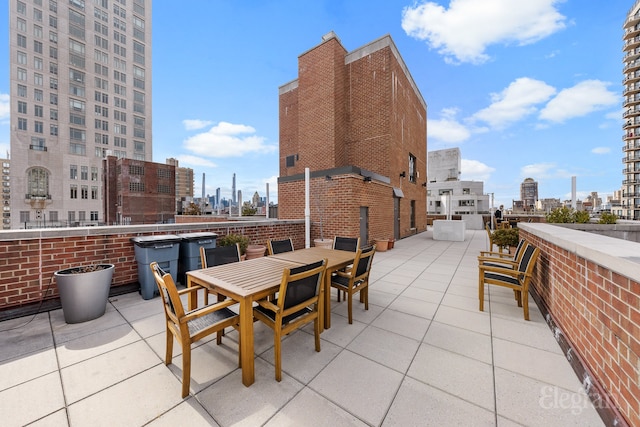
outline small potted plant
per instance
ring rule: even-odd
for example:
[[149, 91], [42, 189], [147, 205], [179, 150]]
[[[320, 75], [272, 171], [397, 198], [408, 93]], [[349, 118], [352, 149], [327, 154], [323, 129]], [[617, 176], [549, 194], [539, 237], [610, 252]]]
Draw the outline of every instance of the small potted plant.
[[231, 233], [217, 238], [217, 246], [230, 246], [239, 243], [241, 256], [246, 256], [247, 247], [249, 246], [249, 241], [248, 237], [241, 235]]
[[111, 264], [95, 264], [86, 266], [74, 267], [61, 270], [54, 273], [59, 293], [64, 316], [66, 323], [80, 323], [101, 317], [105, 313], [115, 265]]
[[498, 229], [492, 233], [492, 238], [493, 244], [497, 245], [501, 249], [506, 248], [517, 247], [519, 240], [519, 229], [515, 228], [510, 228], [506, 229]]

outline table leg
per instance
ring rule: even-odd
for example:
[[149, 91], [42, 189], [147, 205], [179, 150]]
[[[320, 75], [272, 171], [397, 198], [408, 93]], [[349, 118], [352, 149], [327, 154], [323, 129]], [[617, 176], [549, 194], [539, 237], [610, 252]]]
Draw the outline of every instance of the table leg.
[[331, 279], [333, 271], [326, 270], [324, 289], [324, 305], [320, 308], [324, 311], [319, 314], [324, 313], [324, 316], [320, 316], [321, 322], [323, 318], [323, 321], [321, 327], [321, 331], [324, 329], [329, 329], [331, 326]]
[[240, 315], [240, 343], [242, 378], [243, 384], [248, 387], [253, 384], [255, 380], [254, 363], [254, 345], [253, 322], [253, 315], [252, 298], [243, 298], [240, 302], [239, 317]]

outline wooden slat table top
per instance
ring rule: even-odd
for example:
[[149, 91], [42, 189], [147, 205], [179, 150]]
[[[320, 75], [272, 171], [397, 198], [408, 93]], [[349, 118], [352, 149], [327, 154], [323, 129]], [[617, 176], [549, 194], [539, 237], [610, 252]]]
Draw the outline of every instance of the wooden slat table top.
[[283, 272], [285, 268], [292, 268], [301, 264], [298, 262], [289, 261], [270, 257], [263, 257], [250, 260], [233, 263], [187, 272], [195, 282], [204, 285], [213, 289], [220, 288], [224, 289], [240, 297], [245, 297], [249, 295], [258, 293], [270, 288], [279, 286], [281, 281]]
[[353, 262], [355, 257], [355, 252], [314, 247], [291, 251], [269, 256], [268, 258], [272, 258], [289, 261], [297, 262], [305, 264], [327, 258], [327, 267], [330, 271], [336, 268], [340, 268]]

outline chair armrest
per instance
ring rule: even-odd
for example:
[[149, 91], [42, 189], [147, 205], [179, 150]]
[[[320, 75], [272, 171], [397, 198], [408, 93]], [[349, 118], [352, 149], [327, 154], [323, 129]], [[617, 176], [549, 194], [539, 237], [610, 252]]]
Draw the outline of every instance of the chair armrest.
[[339, 270], [335, 272], [335, 275], [347, 278], [351, 278], [352, 276], [352, 270], [347, 271], [343, 271]]
[[500, 267], [483, 264], [480, 264], [479, 267], [481, 273], [488, 272], [503, 274], [509, 276], [517, 278], [525, 274], [525, 273], [509, 268]]
[[486, 262], [502, 264], [507, 265], [514, 267], [518, 265], [518, 263], [512, 260], [492, 257], [478, 257], [479, 264], [482, 264]]
[[187, 313], [181, 320], [183, 323], [209, 314], [213, 312], [218, 311], [229, 306], [237, 304], [237, 302], [231, 299], [227, 299], [227, 300], [195, 309]]
[[513, 255], [507, 252], [486, 251], [485, 251], [481, 251], [479, 256], [486, 256], [506, 258], [513, 258]]
[[205, 288], [199, 285], [195, 285], [182, 289], [177, 290], [178, 294], [178, 295], [182, 295], [192, 293], [197, 293], [197, 291], [201, 289], [205, 289]]

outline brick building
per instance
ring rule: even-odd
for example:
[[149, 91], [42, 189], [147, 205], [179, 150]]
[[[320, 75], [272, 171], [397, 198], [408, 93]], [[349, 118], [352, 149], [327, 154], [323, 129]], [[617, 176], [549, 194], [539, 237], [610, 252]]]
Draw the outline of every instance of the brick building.
[[298, 78], [279, 88], [280, 159], [278, 185], [278, 214], [280, 219], [304, 218], [304, 170], [310, 168], [310, 179], [312, 238], [320, 238], [320, 223], [325, 239], [337, 235], [360, 236], [362, 242], [371, 242], [375, 239], [400, 238], [426, 229], [426, 179], [427, 145], [426, 135], [427, 111], [426, 104], [391, 38], [387, 35], [351, 52], [347, 52], [336, 35], [332, 32], [323, 37], [320, 44], [298, 57]]
[[103, 166], [103, 183], [105, 191], [104, 204], [104, 210], [105, 220], [108, 225], [119, 224], [149, 224], [173, 222], [176, 213], [175, 196], [175, 166], [171, 165], [107, 156]]

